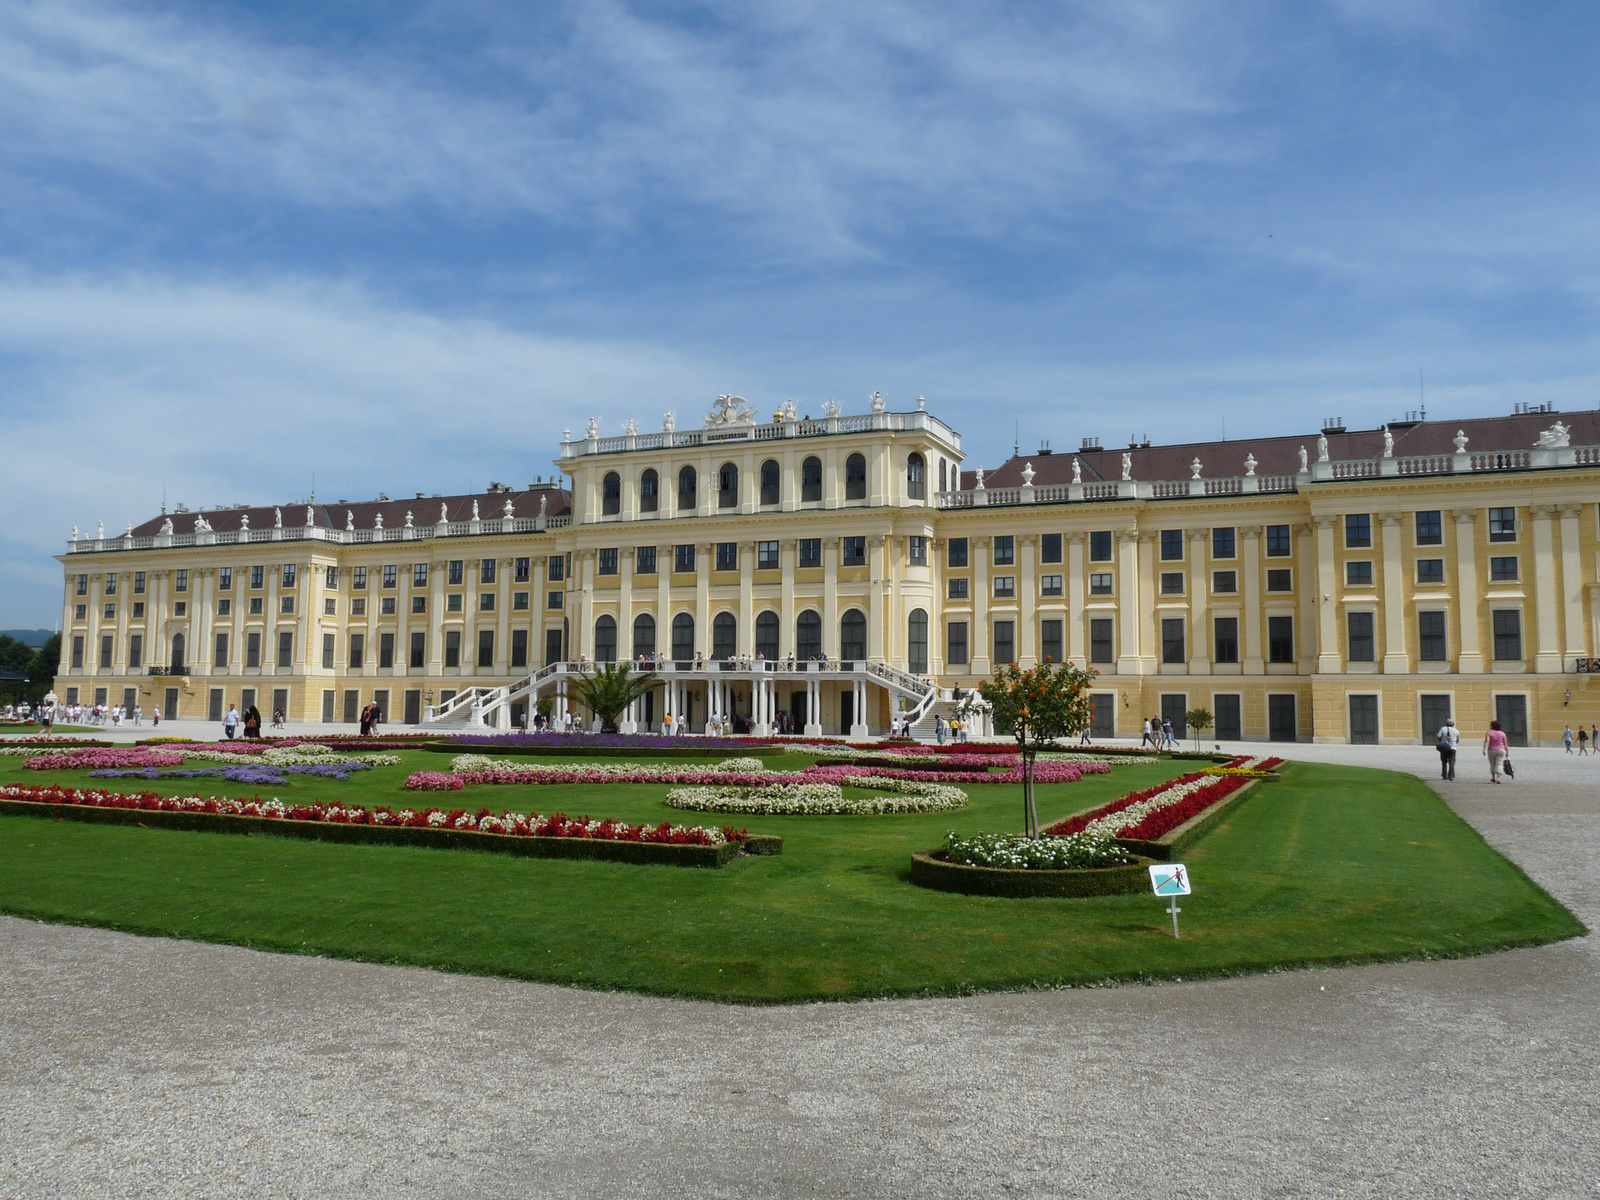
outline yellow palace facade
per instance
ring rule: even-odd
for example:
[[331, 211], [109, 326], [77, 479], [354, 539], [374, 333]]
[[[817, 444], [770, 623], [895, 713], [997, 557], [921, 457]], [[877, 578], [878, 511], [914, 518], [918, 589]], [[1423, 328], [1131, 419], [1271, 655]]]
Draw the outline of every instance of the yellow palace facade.
[[480, 494], [167, 512], [117, 537], [74, 535], [64, 555], [63, 657], [55, 690], [64, 701], [162, 708], [166, 716], [217, 719], [233, 703], [300, 721], [348, 722], [374, 700], [392, 723], [515, 728], [546, 697], [562, 712], [567, 681], [596, 662], [650, 656], [664, 683], [630, 712], [624, 728], [703, 727], [719, 716], [759, 730], [874, 736], [902, 716], [921, 734], [958, 709], [997, 664], [1068, 660], [1095, 668], [1095, 731], [1136, 736], [1146, 716], [1208, 709], [1216, 739], [1418, 743], [1450, 716], [1472, 737], [1497, 717], [1517, 742], [1555, 742], [1566, 725], [1600, 720], [1600, 688], [1590, 689], [1600, 562], [1600, 414], [1533, 410], [1454, 423], [1412, 418], [1377, 430], [1347, 431], [1335, 420], [1303, 436], [1164, 446], [1145, 444], [1018, 456], [987, 472], [964, 464], [960, 435], [923, 408], [894, 413], [876, 396], [869, 413], [757, 416], [737, 398], [722, 397], [700, 428], [600, 435], [564, 436], [555, 479]]

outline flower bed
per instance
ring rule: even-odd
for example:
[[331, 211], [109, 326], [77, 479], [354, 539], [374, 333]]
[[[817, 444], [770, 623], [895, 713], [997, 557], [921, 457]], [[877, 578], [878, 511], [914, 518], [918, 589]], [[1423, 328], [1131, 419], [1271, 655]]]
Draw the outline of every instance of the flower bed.
[[[967, 807], [968, 797], [960, 789], [918, 780], [893, 780], [880, 776], [844, 775], [835, 783], [808, 782], [749, 786], [720, 786], [677, 788], [668, 793], [664, 803], [674, 808], [765, 815], [878, 815], [943, 811]], [[891, 793], [868, 797], [844, 797], [841, 784]]]
[[161, 751], [138, 748], [76, 748], [68, 750], [55, 751], [29, 758], [22, 765], [31, 770], [88, 770], [128, 768], [178, 767], [182, 765], [184, 756], [178, 751]]
[[720, 866], [749, 842], [751, 853], [781, 853], [781, 838], [756, 838], [740, 828], [671, 825], [638, 825], [579, 816], [478, 812], [426, 808], [420, 810], [313, 804], [285, 804], [279, 800], [171, 797], [30, 785], [0, 785], [0, 812], [54, 815], [127, 824], [149, 821], [173, 828], [229, 832], [259, 832], [342, 841], [362, 841], [486, 849], [536, 856], [609, 858], [621, 861]]
[[1036, 838], [1013, 834], [977, 834], [963, 837], [952, 831], [947, 836], [942, 856], [947, 861], [985, 867], [1012, 869], [1080, 869], [1126, 865], [1132, 861], [1130, 855], [1111, 838], [1088, 833]]
[[156, 768], [95, 770], [89, 773], [91, 778], [139, 778], [151, 780], [209, 777], [222, 777], [225, 781], [255, 785], [280, 785], [288, 782], [287, 773], [327, 779], [348, 780], [350, 772], [372, 769], [366, 764], [359, 762], [345, 762], [276, 767], [262, 764], [170, 770], [164, 771]]
[[1154, 860], [1133, 854], [1125, 865], [1067, 869], [1010, 868], [981, 866], [947, 860], [943, 849], [913, 855], [909, 880], [916, 885], [938, 890], [972, 895], [1020, 898], [1077, 897], [1133, 893], [1143, 891], [1149, 886], [1147, 868]]

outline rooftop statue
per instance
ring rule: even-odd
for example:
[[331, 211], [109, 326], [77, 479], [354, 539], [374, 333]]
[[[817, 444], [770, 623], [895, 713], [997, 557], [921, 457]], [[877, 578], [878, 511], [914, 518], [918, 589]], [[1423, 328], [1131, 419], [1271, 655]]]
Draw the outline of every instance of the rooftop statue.
[[886, 401], [881, 391], [875, 391], [870, 398], [871, 411], [876, 414], [884, 412], [886, 407]]
[[624, 431], [627, 436], [636, 436], [638, 432], [638, 424], [636, 419], [630, 417], [625, 424]]
[[675, 432], [675, 411], [669, 410], [664, 414], [663, 433], [671, 434]]
[[[174, 523], [169, 515], [164, 521], [160, 529], [161, 536], [171, 537], [174, 532]], [[76, 528], [73, 533], [76, 535]]]
[[1317, 445], [1318, 447], [1318, 462], [1325, 462], [1329, 461], [1329, 449], [1328, 440], [1325, 434], [1319, 434]]
[[283, 528], [283, 516], [281, 507], [275, 507], [274, 512], [274, 528]]
[[755, 417], [754, 410], [740, 397], [725, 394], [719, 396], [705, 417], [704, 427], [753, 423]]
[[1452, 439], [1454, 444], [1456, 453], [1466, 453], [1466, 449], [1469, 439], [1463, 430], [1459, 430], [1456, 436]]
[[1081, 484], [1081, 472], [1082, 468], [1081, 459], [1074, 455], [1072, 466], [1072, 484]]
[[347, 518], [346, 531], [353, 532], [355, 528], [353, 510], [347, 510]]
[[1302, 474], [1308, 471], [1308, 453], [1306, 447], [1302, 445], [1299, 449], [1299, 470]]
[[480, 520], [479, 503], [475, 497], [472, 504], [471, 517], [472, 522]]
[[540, 502], [539, 513], [542, 518], [546, 515], [548, 498], [548, 493], [541, 493], [540, 498]]
[[784, 419], [791, 421], [796, 420], [798, 415], [797, 403], [792, 399], [784, 403], [783, 409]]
[[1394, 439], [1392, 433], [1386, 424], [1382, 430], [1384, 438], [1384, 446], [1383, 457], [1392, 459], [1394, 450]]
[[823, 410], [826, 417], [831, 418], [838, 418], [842, 413], [842, 405], [836, 400], [830, 398], [823, 404]]
[[439, 519], [439, 524], [446, 524], [448, 521], [448, 509], [446, 503], [441, 502], [440, 514]]
[[195, 529], [195, 533], [208, 532], [212, 532], [212, 526], [202, 513], [196, 516]]
[[1539, 448], [1563, 448], [1570, 445], [1570, 428], [1557, 420], [1549, 429], [1541, 432], [1535, 445]]
[[592, 416], [589, 420], [587, 428], [587, 438], [592, 441], [598, 439], [599, 427], [598, 419]]
[[306, 514], [305, 523], [306, 527], [314, 527], [316, 523], [315, 518], [315, 512], [313, 507], [308, 505], [306, 509]]
[[1131, 470], [1132, 462], [1131, 453], [1125, 452], [1122, 455], [1122, 473], [1121, 477], [1123, 481], [1127, 481], [1131, 479]]
[[[70, 541], [75, 542], [79, 540], [79, 530], [75, 523], [72, 528]], [[167, 523], [168, 529], [164, 530], [164, 532], [170, 532], [170, 527], [171, 523], [169, 518]]]

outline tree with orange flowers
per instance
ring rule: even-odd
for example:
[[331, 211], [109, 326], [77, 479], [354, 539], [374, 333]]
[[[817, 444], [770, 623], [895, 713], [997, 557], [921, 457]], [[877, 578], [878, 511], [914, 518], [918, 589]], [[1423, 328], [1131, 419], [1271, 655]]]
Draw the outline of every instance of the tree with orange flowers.
[[1092, 701], [1088, 690], [1098, 671], [1076, 667], [1069, 662], [1057, 666], [1048, 661], [1025, 671], [1014, 664], [997, 667], [992, 678], [979, 684], [978, 691], [992, 707], [996, 729], [1008, 729], [1017, 741], [1023, 762], [1024, 815], [1027, 837], [1040, 836], [1034, 796], [1034, 765], [1038, 749], [1059, 739], [1080, 733], [1092, 721]]

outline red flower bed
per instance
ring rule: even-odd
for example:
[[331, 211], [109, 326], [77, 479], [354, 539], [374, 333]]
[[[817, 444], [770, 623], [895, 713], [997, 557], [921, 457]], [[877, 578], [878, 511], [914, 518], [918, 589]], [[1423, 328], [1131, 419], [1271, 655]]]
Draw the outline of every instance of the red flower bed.
[[1148, 841], [1157, 839], [1172, 831], [1232, 794], [1248, 782], [1243, 776], [1217, 777], [1215, 783], [1153, 813], [1137, 825], [1122, 830], [1119, 836], [1131, 839]]

